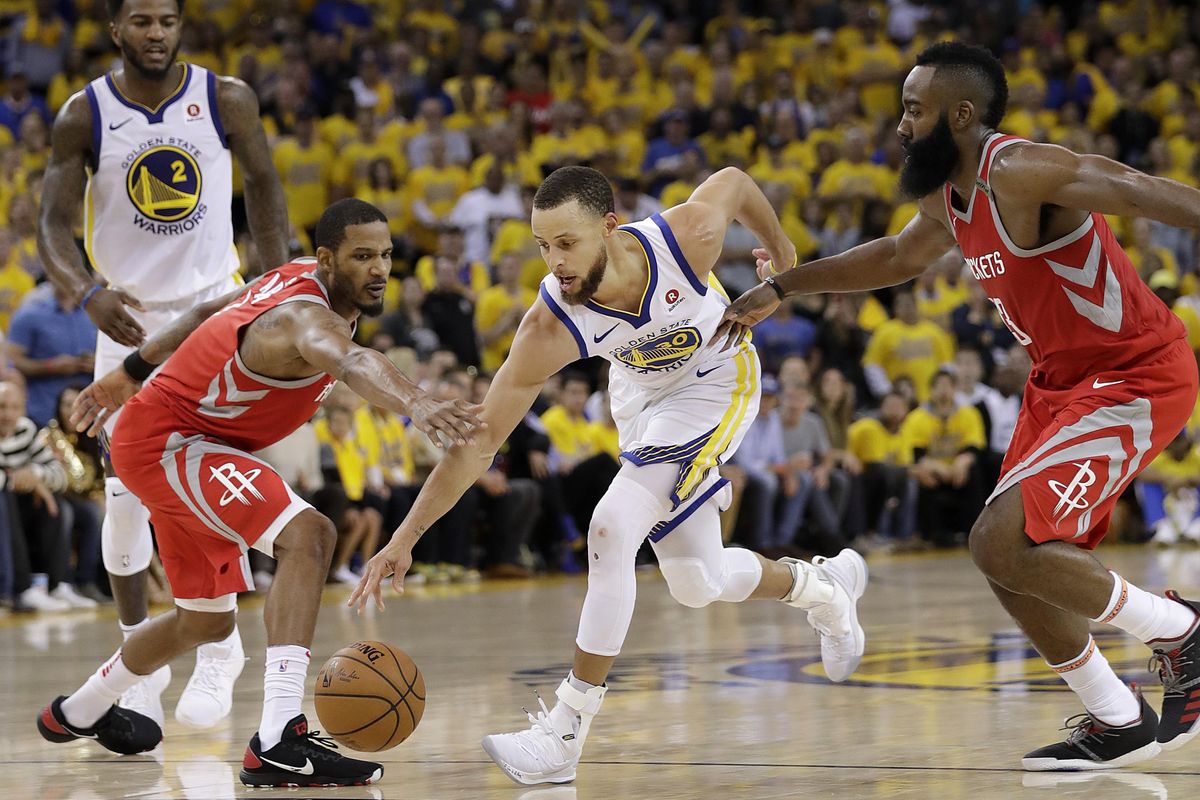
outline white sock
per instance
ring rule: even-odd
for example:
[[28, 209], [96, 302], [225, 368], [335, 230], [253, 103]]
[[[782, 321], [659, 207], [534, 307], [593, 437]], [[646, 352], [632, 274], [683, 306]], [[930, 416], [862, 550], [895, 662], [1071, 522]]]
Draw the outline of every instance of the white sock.
[[221, 641], [208, 643], [201, 645], [197, 648], [197, 657], [204, 656], [225, 660], [229, 658], [235, 653], [241, 651], [240, 631], [235, 624], [231, 634]]
[[134, 632], [145, 625], [149, 622], [149, 617], [145, 617], [141, 621], [128, 626], [124, 622], [119, 622], [119, 626], [124, 640], [128, 640], [130, 636]]
[[1087, 645], [1078, 656], [1060, 664], [1050, 664], [1051, 668], [1062, 677], [1075, 694], [1080, 698], [1087, 710], [1092, 716], [1110, 726], [1119, 727], [1132, 723], [1140, 717], [1140, 705], [1133, 693], [1118, 677], [1090, 635]]
[[306, 647], [295, 645], [267, 646], [264, 679], [264, 704], [259, 729], [259, 736], [263, 752], [270, 749], [281, 740], [284, 726], [301, 712], [301, 705], [305, 691], [306, 676], [311, 654]]
[[61, 708], [68, 723], [77, 728], [90, 728], [102, 717], [124, 692], [145, 677], [133, 673], [125, 666], [119, 650], [106, 662], [75, 692], [63, 701]]
[[1103, 613], [1092, 621], [1110, 624], [1128, 633], [1145, 643], [1160, 640], [1173, 640], [1182, 638], [1189, 633], [1197, 621], [1197, 615], [1188, 607], [1172, 600], [1149, 593], [1131, 584], [1114, 572], [1114, 584], [1110, 600]]
[[807, 609], [828, 603], [834, 599], [834, 585], [823, 578], [812, 564], [801, 561], [796, 562], [785, 562], [793, 571], [794, 579], [793, 588], [780, 601], [795, 605], [802, 609]]

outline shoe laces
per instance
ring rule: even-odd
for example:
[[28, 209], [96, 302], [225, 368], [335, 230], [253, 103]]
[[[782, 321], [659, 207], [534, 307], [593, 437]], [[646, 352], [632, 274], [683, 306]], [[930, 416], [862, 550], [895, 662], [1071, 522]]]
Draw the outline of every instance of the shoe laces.
[[1066, 739], [1067, 744], [1078, 744], [1088, 742], [1089, 740], [1098, 742], [1102, 737], [1115, 735], [1107, 725], [1094, 717], [1089, 712], [1084, 712], [1066, 719], [1061, 729], [1070, 731]]
[[211, 695], [219, 698], [220, 694], [227, 689], [228, 678], [227, 666], [231, 660], [207, 656], [201, 656], [189, 682], [189, 687], [200, 689]]
[[[338, 745], [332, 737], [328, 736], [322, 736], [320, 730], [310, 730], [301, 736], [311, 744], [333, 751], [337, 751]], [[340, 752], [334, 754], [340, 756]]]
[[1164, 694], [1181, 694], [1193, 684], [1197, 683], [1200, 679], [1194, 679], [1184, 684], [1185, 671], [1193, 662], [1189, 652], [1194, 646], [1194, 641], [1168, 651], [1160, 648], [1155, 648], [1148, 664], [1149, 671], [1158, 673], [1164, 690]]
[[531, 724], [531, 729], [510, 734], [518, 745], [527, 755], [548, 764], [557, 763], [556, 756], [560, 761], [565, 754], [561, 738], [550, 719], [550, 713], [540, 694], [535, 692], [540, 709], [536, 715], [522, 708]]

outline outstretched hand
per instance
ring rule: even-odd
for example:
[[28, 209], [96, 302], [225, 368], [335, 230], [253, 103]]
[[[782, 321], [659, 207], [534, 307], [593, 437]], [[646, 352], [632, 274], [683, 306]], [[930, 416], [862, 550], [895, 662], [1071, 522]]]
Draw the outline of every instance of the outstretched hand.
[[385, 610], [381, 595], [381, 582], [390, 576], [393, 588], [399, 595], [404, 589], [404, 578], [412, 563], [411, 547], [394, 539], [367, 562], [359, 582], [347, 601], [347, 606], [355, 609], [361, 615], [369, 599], [373, 597], [376, 608], [380, 611]]
[[449, 444], [466, 445], [473, 442], [472, 433], [487, 426], [477, 417], [484, 410], [482, 405], [469, 404], [461, 400], [439, 401], [425, 395], [410, 403], [409, 415], [415, 427], [425, 433], [436, 446], [443, 447]]
[[[777, 309], [781, 302], [777, 294], [769, 285], [761, 284], [744, 293], [727, 308], [713, 338], [714, 343], [724, 337], [723, 351], [739, 345], [749, 332], [751, 327], [771, 315]], [[752, 252], [756, 259], [756, 273], [761, 280], [779, 274], [765, 248], [755, 248]]]
[[82, 390], [73, 402], [70, 423], [75, 430], [93, 437], [97, 436], [110, 416], [114, 413], [140, 389], [141, 383], [130, 377], [123, 367], [117, 367]]

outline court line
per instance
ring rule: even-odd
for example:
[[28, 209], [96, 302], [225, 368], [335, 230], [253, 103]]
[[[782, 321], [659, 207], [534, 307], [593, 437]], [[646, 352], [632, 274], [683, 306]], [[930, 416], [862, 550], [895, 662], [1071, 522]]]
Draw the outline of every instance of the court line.
[[[861, 770], [939, 772], [1038, 774], [1014, 767], [969, 767], [909, 765], [776, 763], [771, 762], [641, 761], [636, 762], [604, 760], [581, 761], [581, 766], [616, 766], [639, 767], [687, 766], [692, 767], [834, 770]], [[451, 766], [456, 765], [493, 765], [492, 759], [445, 759], [433, 760], [415, 759], [411, 760], [386, 760], [381, 762], [384, 766], [395, 765]], [[165, 760], [162, 766], [173, 765], [227, 763], [241, 765], [241, 759], [219, 760]], [[133, 762], [123, 758], [85, 760], [79, 763], [135, 766], [158, 762]], [[1165, 777], [1200, 777], [1200, 771], [1180, 771], [1176, 772], [1147, 771], [1135, 773]], [[34, 760], [24, 761], [0, 760], [0, 766], [15, 765], [62, 764], [62, 760]]]

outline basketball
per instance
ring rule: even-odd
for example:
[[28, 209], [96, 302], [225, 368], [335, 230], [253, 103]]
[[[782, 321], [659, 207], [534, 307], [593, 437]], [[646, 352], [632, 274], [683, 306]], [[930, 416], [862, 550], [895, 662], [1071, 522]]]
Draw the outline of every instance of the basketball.
[[399, 649], [378, 641], [359, 641], [338, 650], [324, 665], [318, 674], [315, 691], [316, 711], [326, 735], [349, 748], [363, 752], [380, 752], [391, 748], [408, 739], [421, 720], [425, 704], [425, 686], [421, 672], [409, 656]]

